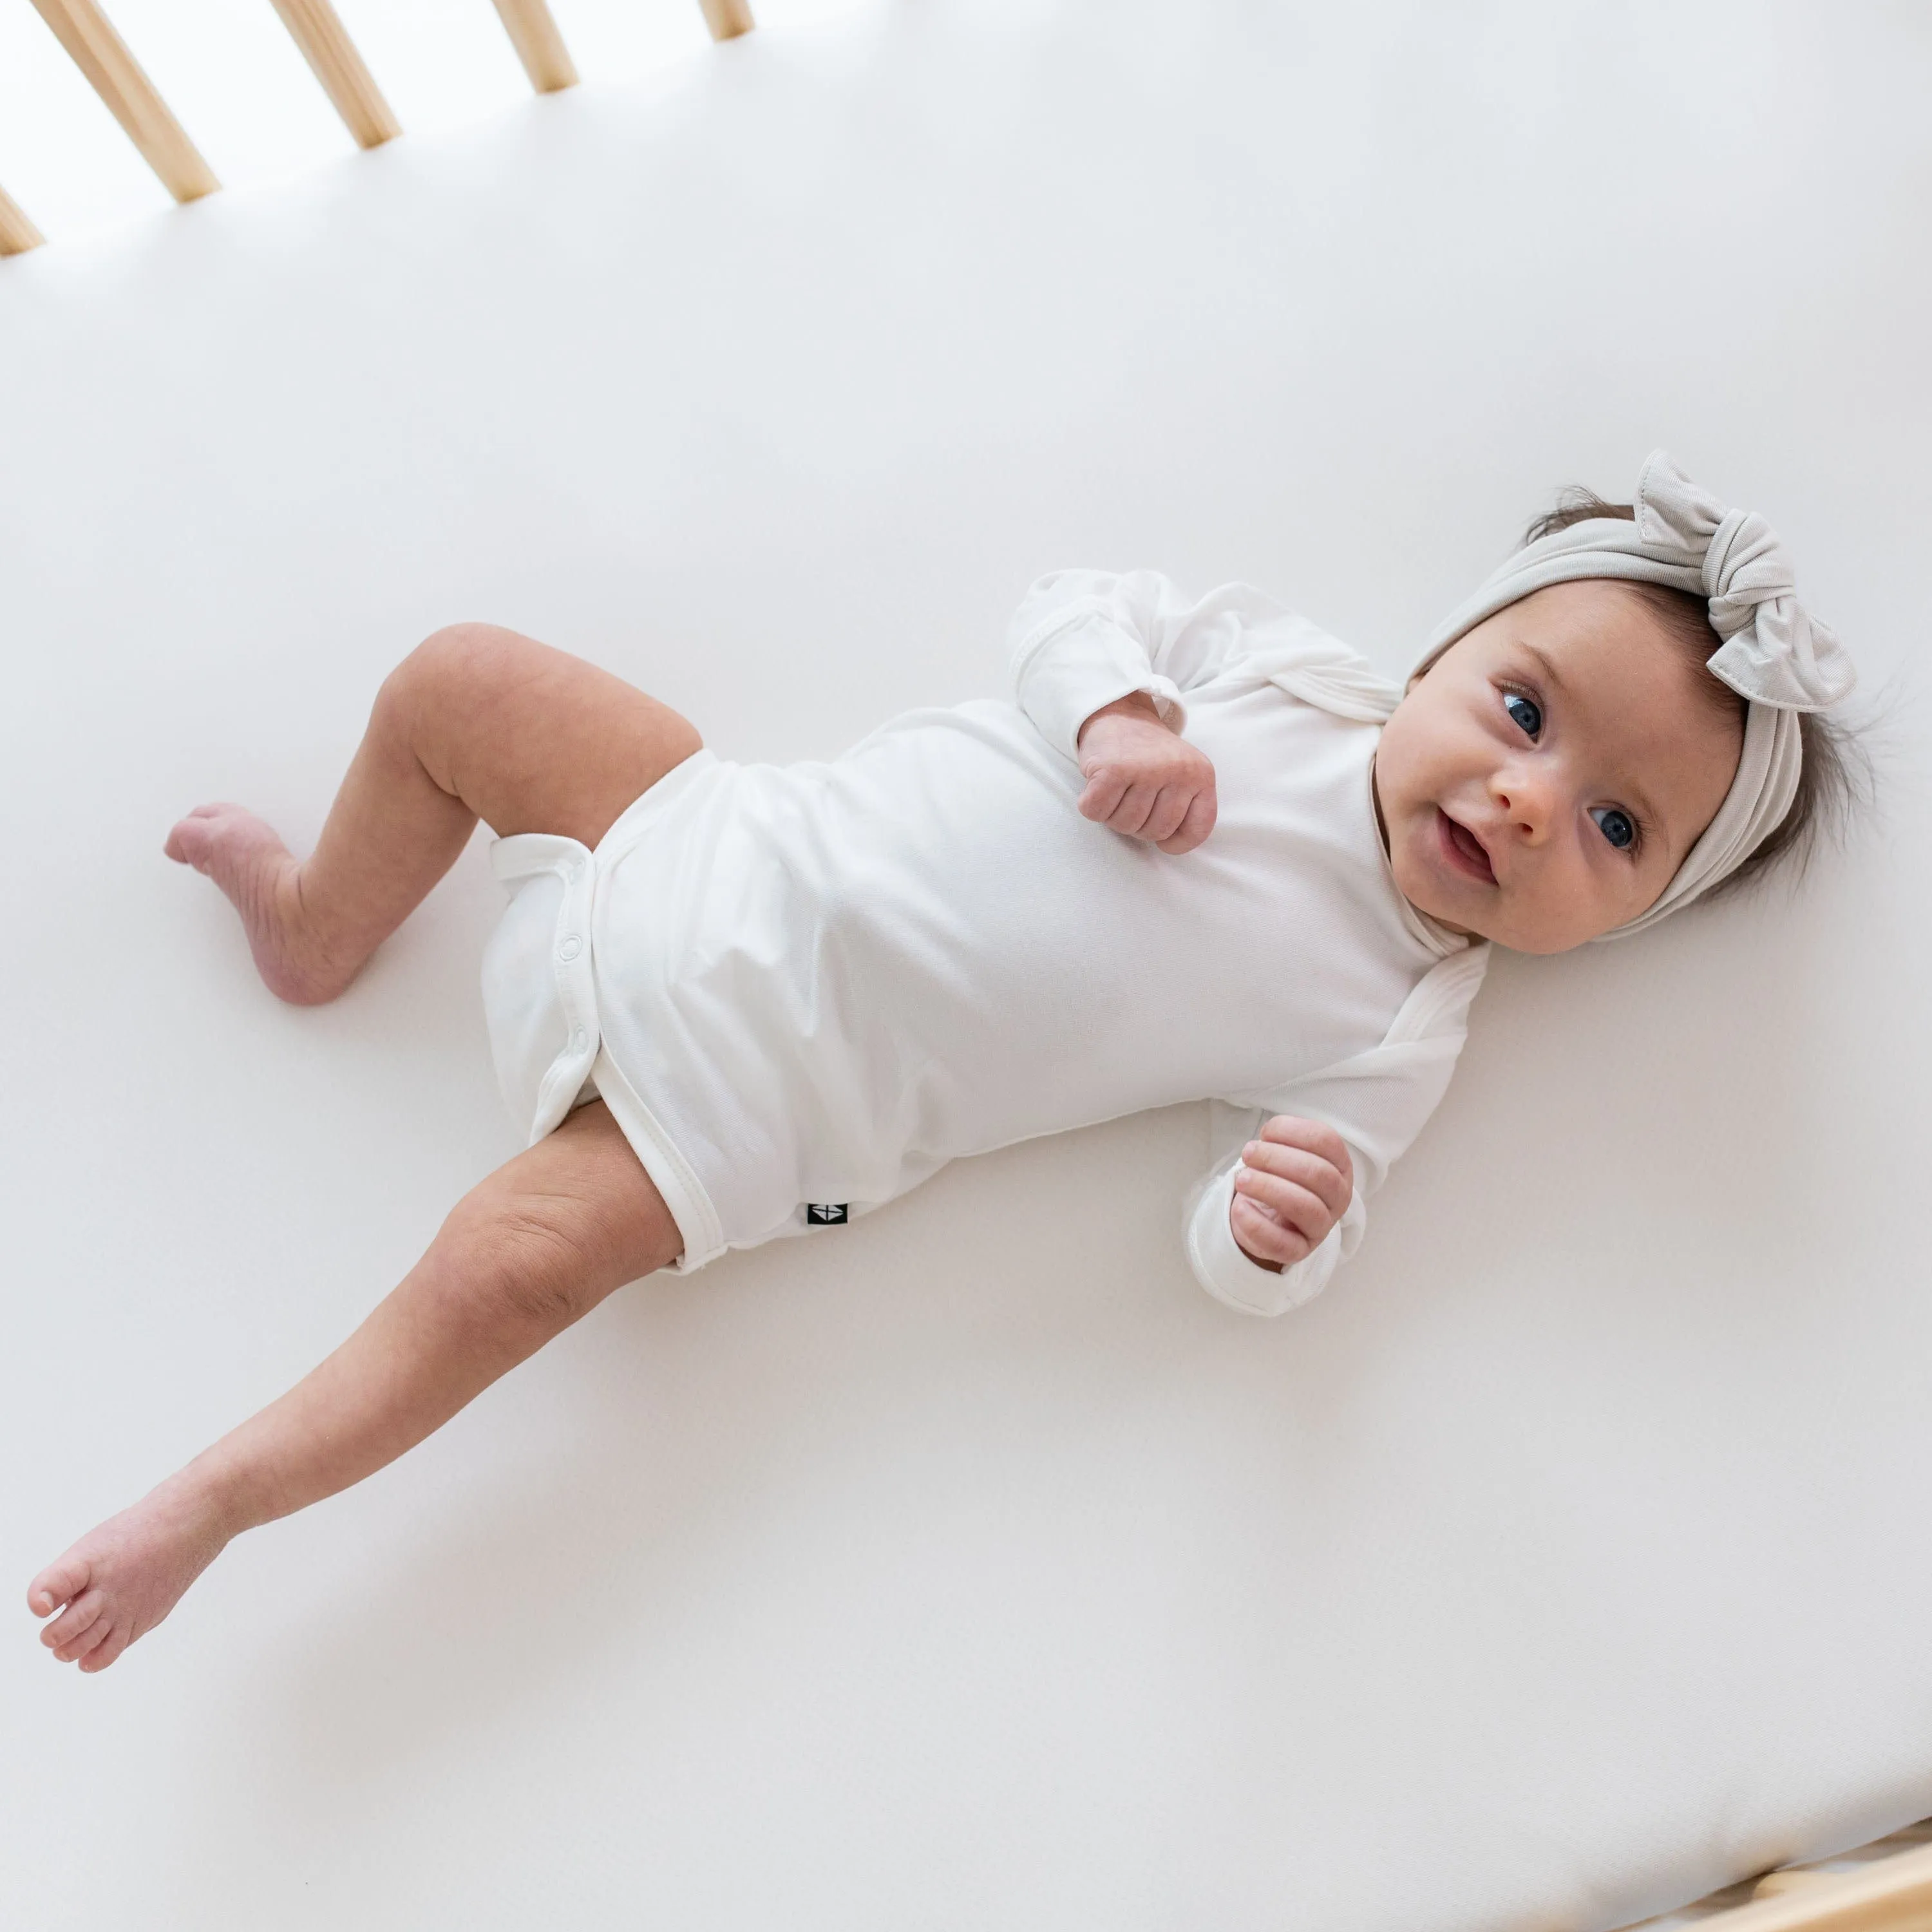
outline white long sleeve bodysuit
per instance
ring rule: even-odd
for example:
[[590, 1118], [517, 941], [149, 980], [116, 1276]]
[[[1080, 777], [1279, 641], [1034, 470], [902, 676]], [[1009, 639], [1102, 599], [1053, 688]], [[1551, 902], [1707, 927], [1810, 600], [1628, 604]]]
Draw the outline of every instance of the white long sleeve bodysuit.
[[[533, 1142], [593, 1091], [603, 1098], [664, 1197], [686, 1241], [679, 1270], [814, 1224], [813, 1203], [863, 1212], [908, 1190], [952, 1158], [1176, 1102], [1215, 1099], [1228, 1150], [1190, 1197], [1184, 1227], [1190, 1264], [1209, 1292], [1244, 1311], [1276, 1314], [1316, 1294], [1361, 1238], [1363, 1204], [1445, 1090], [1488, 954], [1423, 917], [1397, 891], [1375, 819], [1370, 770], [1390, 689], [1343, 646], [1244, 584], [1190, 601], [1158, 574], [1066, 571], [1036, 582], [1012, 620], [1014, 703], [987, 700], [903, 714], [830, 762], [741, 765], [700, 751], [640, 797], [592, 851], [564, 837], [528, 834], [497, 842], [494, 863], [514, 895], [484, 961], [485, 1009], [505, 1097]], [[1076, 738], [1094, 710], [1141, 690], [1214, 764], [1220, 817], [1203, 846], [1175, 856], [1082, 818]], [[1275, 1112], [1327, 1120], [1349, 1144], [1355, 1198], [1316, 1252], [1280, 1272], [1251, 1262], [1232, 1240], [1228, 1214], [1240, 1144]]]

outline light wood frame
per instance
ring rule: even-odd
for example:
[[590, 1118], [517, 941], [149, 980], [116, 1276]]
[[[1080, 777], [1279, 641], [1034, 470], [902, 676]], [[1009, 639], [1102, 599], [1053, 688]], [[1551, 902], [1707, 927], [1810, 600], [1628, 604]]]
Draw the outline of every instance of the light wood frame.
[[713, 40], [721, 41], [751, 32], [755, 25], [748, 0], [698, 0]]
[[539, 93], [557, 92], [578, 84], [579, 76], [546, 0], [494, 0], [496, 9], [533, 88]]
[[[190, 202], [218, 189], [220, 183], [95, 0], [32, 0], [36, 8], [146, 160], [178, 202]], [[400, 134], [400, 125], [329, 0], [271, 0], [276, 10], [353, 137], [364, 150], [382, 145]], [[497, 11], [534, 89], [554, 92], [578, 84], [579, 76], [546, 0], [494, 0]], [[45, 238], [24, 212], [0, 189], [0, 256], [22, 253], [42, 244]], [[698, 0], [712, 38], [719, 42], [751, 32], [755, 25], [748, 0]]]
[[157, 176], [178, 202], [190, 202], [218, 189], [220, 182], [94, 0], [32, 0], [38, 11]]
[[401, 127], [340, 20], [331, 0], [272, 0], [272, 3], [357, 144], [366, 151], [398, 137]]
[[[1696, 1932], [1932, 1932], [1932, 1846], [1923, 1846], [1876, 1862], [1860, 1873], [1808, 1874], [1797, 1885], [1776, 1889], [1750, 1903], [1701, 1922]], [[1784, 1875], [1773, 1874], [1763, 1885]]]
[[[1932, 1932], [1932, 1820], [1927, 1820], [1834, 1860], [1772, 1870], [1645, 1925], [1686, 1924], [1692, 1932]], [[1646, 1932], [1646, 1927], [1634, 1927], [1625, 1932]]]
[[21, 254], [41, 245], [45, 239], [31, 219], [4, 190], [0, 188], [0, 256]]

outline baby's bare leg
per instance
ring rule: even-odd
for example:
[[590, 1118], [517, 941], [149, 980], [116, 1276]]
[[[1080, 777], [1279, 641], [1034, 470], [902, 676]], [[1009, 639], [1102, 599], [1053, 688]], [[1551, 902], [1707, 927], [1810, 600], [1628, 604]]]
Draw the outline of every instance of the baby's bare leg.
[[530, 830], [562, 833], [593, 846], [622, 811], [662, 775], [700, 748], [697, 730], [670, 708], [591, 664], [499, 627], [466, 623], [433, 634], [387, 679], [312, 857], [298, 863], [269, 826], [238, 805], [204, 806], [174, 827], [166, 854], [213, 877], [241, 913], [262, 980], [280, 998], [304, 1005], [332, 1000], [454, 862], [480, 817], [501, 836]]
[[428, 1436], [493, 1382], [621, 1286], [675, 1261], [683, 1244], [662, 1198], [602, 1102], [592, 1102], [473, 1190], [451, 1215], [422, 1261], [340, 1348], [288, 1393], [214, 1444], [135, 1506], [99, 1526], [33, 1580], [28, 1602], [35, 1616], [53, 1618], [40, 1634], [58, 1659], [98, 1672], [158, 1622], [234, 1535], [338, 1492], [381, 1468]]

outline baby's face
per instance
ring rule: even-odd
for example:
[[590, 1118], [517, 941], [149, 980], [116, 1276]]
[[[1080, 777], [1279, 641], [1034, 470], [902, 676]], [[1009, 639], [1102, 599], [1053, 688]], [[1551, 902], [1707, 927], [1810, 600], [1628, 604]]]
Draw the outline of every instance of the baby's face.
[[1508, 607], [1464, 634], [1411, 688], [1384, 728], [1375, 764], [1376, 789], [1397, 886], [1413, 904], [1447, 924], [1526, 952], [1550, 953], [1574, 947], [1637, 916], [1654, 902], [1724, 800], [1742, 750], [1742, 719], [1720, 714], [1695, 682], [1707, 677], [1627, 587], [1594, 578], [1547, 587]]

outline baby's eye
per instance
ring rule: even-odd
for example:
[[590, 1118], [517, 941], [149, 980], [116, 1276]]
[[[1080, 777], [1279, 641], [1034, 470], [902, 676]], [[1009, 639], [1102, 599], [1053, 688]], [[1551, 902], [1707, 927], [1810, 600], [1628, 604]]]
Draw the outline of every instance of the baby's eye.
[[1534, 740], [1540, 734], [1543, 720], [1540, 708], [1534, 701], [1520, 693], [1510, 692], [1504, 695], [1505, 710], [1531, 740]]
[[1592, 808], [1591, 814], [1612, 847], [1624, 850], [1633, 844], [1636, 835], [1635, 824], [1626, 813], [1617, 808]]

